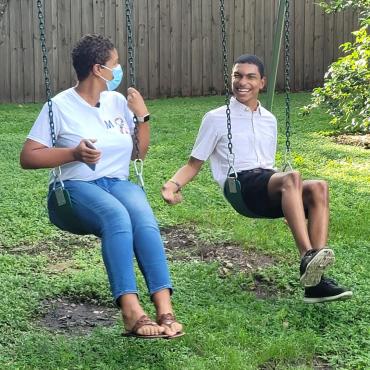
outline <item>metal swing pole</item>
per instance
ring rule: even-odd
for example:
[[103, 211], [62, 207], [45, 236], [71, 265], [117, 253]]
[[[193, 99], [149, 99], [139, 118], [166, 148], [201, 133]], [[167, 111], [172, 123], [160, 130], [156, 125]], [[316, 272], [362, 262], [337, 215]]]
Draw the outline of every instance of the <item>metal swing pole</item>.
[[270, 111], [272, 110], [274, 94], [275, 90], [276, 82], [277, 71], [279, 62], [279, 57], [281, 48], [282, 38], [284, 27], [284, 21], [286, 9], [287, 5], [285, 0], [279, 0], [279, 4], [278, 15], [274, 35], [273, 43], [272, 60], [271, 69], [269, 73], [268, 80], [267, 95], [267, 99], [266, 108]]

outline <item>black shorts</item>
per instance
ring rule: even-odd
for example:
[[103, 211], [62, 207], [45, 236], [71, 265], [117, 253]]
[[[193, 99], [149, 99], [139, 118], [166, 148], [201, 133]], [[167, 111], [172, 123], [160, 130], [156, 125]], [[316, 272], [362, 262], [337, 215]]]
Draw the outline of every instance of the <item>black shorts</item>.
[[281, 204], [276, 204], [271, 201], [268, 195], [268, 183], [271, 177], [276, 171], [269, 169], [262, 169], [258, 168], [252, 170], [242, 171], [238, 173], [238, 178], [241, 184], [242, 196], [247, 208], [257, 215], [268, 218], [279, 218], [284, 217]]

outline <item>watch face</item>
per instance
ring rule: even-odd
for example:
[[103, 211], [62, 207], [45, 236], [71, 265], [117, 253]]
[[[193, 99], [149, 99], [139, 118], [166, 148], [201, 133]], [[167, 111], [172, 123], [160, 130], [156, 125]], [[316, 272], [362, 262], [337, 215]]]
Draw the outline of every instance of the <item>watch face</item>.
[[150, 119], [150, 115], [148, 114], [144, 116], [141, 116], [137, 117], [139, 123], [140, 122], [146, 122]]

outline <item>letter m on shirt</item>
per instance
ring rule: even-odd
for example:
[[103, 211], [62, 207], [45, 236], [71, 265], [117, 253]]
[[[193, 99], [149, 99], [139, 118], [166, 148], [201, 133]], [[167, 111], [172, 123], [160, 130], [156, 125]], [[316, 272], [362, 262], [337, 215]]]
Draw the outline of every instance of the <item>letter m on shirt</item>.
[[108, 121], [104, 120], [105, 126], [106, 124], [107, 129], [113, 128], [114, 126], [114, 125], [109, 119]]

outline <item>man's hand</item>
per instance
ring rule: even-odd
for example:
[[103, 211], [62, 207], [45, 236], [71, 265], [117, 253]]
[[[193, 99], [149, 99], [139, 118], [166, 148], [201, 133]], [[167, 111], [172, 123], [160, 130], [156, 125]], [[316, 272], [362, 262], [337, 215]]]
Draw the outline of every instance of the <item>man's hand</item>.
[[161, 193], [164, 200], [165, 201], [169, 204], [174, 205], [180, 203], [183, 199], [182, 195], [178, 186], [175, 184], [171, 182], [166, 182], [168, 183], [164, 184], [161, 190]]

